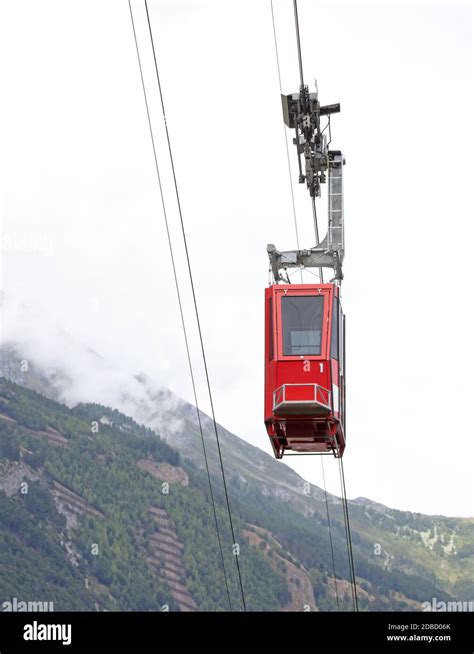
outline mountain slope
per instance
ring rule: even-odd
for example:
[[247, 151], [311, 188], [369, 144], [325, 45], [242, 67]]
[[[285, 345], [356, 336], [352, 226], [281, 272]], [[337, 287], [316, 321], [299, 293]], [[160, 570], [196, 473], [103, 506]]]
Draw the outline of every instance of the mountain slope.
[[[204, 473], [195, 408], [161, 390], [147, 392], [153, 399], [147, 410], [166, 427], [167, 412], [174, 423], [167, 436], [168, 445], [147, 429], [115, 410], [96, 404], [81, 404], [71, 409], [3, 380], [0, 407], [3, 450], [0, 488], [7, 488], [9, 512], [21, 501], [18, 482], [29, 478], [51, 496], [56, 512], [62, 501], [66, 526], [58, 526], [53, 511], [49, 517], [47, 539], [56, 533], [56, 544], [62, 540], [66, 566], [73, 566], [85, 588], [84, 602], [92, 602], [99, 608], [156, 608], [165, 604], [183, 610], [226, 608], [225, 588], [210, 500], [208, 480]], [[336, 587], [341, 608], [351, 609], [349, 578], [342, 508], [338, 498], [329, 496], [337, 581], [333, 580], [324, 495], [320, 489], [306, 484], [294, 471], [219, 427], [244, 579], [244, 587], [250, 608], [302, 610], [301, 602], [311, 609], [336, 609]], [[365, 499], [349, 502], [360, 605], [370, 610], [418, 608], [431, 598], [469, 600], [473, 590], [473, 521], [396, 511]], [[213, 479], [213, 486], [233, 605], [238, 608], [240, 600], [222, 486], [215, 464], [215, 445], [208, 417], [203, 416]], [[19, 362], [10, 351], [3, 375], [11, 376]], [[30, 364], [27, 380], [38, 385], [41, 377]], [[94, 556], [88, 551], [94, 542], [103, 556]], [[163, 494], [162, 482], [170, 483], [169, 494]], [[53, 395], [55, 386], [53, 382], [45, 391]], [[0, 584], [0, 600], [8, 589]], [[136, 411], [146, 413], [144, 402]], [[73, 608], [83, 608], [78, 599]], [[147, 385], [143, 376], [137, 383]], [[307, 590], [313, 591], [313, 604]], [[180, 452], [168, 446], [172, 442]]]
[[[0, 597], [7, 599], [21, 591], [25, 601], [36, 599], [39, 587], [45, 601], [54, 601], [56, 610], [90, 608], [131, 610], [190, 609], [197, 607], [214, 611], [226, 607], [222, 570], [213, 529], [213, 517], [210, 503], [199, 483], [191, 483], [188, 474], [178, 466], [179, 455], [153, 433], [123, 416], [124, 429], [106, 423], [112, 418], [123, 418], [113, 411], [96, 426], [83, 417], [99, 408], [94, 405], [74, 411], [2, 379], [0, 383], [1, 483], [0, 505], [6, 528], [1, 548]], [[242, 568], [249, 606], [255, 610], [276, 609], [289, 598], [285, 583], [272, 569], [258, 550], [246, 546], [242, 537]], [[226, 517], [221, 505], [217, 512], [223, 539], [229, 587], [234, 606], [240, 605], [231, 547], [225, 532]], [[48, 574], [42, 586], [42, 568], [35, 573], [37, 550], [54, 558], [49, 565], [55, 574]], [[18, 550], [29, 567], [31, 580], [25, 581], [21, 573], [11, 575]], [[61, 589], [68, 586], [67, 576], [72, 576], [71, 595], [66, 597]]]

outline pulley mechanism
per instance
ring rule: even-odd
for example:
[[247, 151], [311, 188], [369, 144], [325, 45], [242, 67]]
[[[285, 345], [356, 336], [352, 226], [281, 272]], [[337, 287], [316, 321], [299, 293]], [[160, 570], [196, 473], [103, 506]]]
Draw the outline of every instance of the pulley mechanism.
[[[317, 84], [315, 93], [309, 93], [308, 85], [301, 85], [299, 94], [281, 95], [284, 122], [287, 127], [295, 130], [295, 137], [293, 141], [297, 148], [299, 172], [299, 182], [304, 184], [305, 180], [311, 197], [321, 197], [321, 184], [326, 182], [326, 172], [328, 168], [327, 139], [326, 134], [321, 133], [320, 116], [327, 116], [340, 111], [340, 104], [334, 104], [321, 106], [318, 99]], [[304, 168], [302, 161], [304, 156]]]
[[[334, 273], [333, 281], [339, 282], [343, 278], [342, 267], [344, 252], [343, 179], [342, 171], [345, 161], [341, 152], [337, 150], [329, 150], [331, 139], [331, 115], [340, 111], [340, 103], [320, 105], [317, 85], [315, 81], [315, 92], [310, 92], [304, 81], [297, 4], [294, 0], [294, 8], [300, 79], [299, 93], [281, 96], [284, 123], [289, 129], [294, 130], [293, 142], [297, 150], [299, 173], [299, 183], [305, 183], [310, 194], [316, 242], [315, 247], [305, 250], [278, 251], [272, 243], [267, 246], [271, 270], [275, 282], [290, 281], [288, 273], [282, 272], [290, 268], [319, 268], [320, 281], [324, 282], [322, 268], [328, 267], [333, 269]], [[321, 186], [328, 181], [328, 232], [320, 241], [316, 205], [316, 199], [321, 197]], [[321, 129], [321, 116], [327, 117], [327, 124]]]

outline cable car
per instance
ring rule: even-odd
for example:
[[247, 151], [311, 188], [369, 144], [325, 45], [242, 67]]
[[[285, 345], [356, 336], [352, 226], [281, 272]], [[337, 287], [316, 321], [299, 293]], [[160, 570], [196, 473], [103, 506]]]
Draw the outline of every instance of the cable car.
[[344, 337], [345, 319], [340, 302], [339, 285], [332, 283], [316, 284], [273, 284], [265, 290], [265, 425], [276, 457], [281, 458], [288, 450], [297, 453], [333, 453], [337, 458], [342, 457], [345, 447], [345, 341]]

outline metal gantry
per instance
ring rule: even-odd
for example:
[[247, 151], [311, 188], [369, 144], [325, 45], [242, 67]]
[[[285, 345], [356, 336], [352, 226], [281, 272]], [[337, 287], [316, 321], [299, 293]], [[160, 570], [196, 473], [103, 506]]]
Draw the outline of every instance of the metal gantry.
[[[298, 93], [281, 96], [284, 122], [287, 127], [295, 132], [293, 140], [298, 156], [299, 183], [305, 183], [311, 198], [316, 244], [309, 249], [300, 249], [279, 251], [272, 243], [267, 246], [271, 269], [275, 282], [289, 281], [288, 276], [283, 272], [290, 268], [319, 268], [322, 282], [322, 268], [331, 268], [334, 272], [333, 281], [341, 281], [343, 277], [342, 267], [344, 256], [343, 166], [346, 162], [341, 151], [328, 149], [332, 138], [327, 139], [325, 132], [327, 128], [330, 136], [330, 127], [331, 115], [340, 111], [340, 104], [320, 105], [317, 86], [315, 92], [309, 92], [308, 86], [304, 84], [297, 5], [294, 0], [294, 7], [300, 77], [300, 88]], [[321, 186], [328, 181], [328, 226], [326, 235], [320, 241], [316, 210], [316, 199], [321, 197]], [[322, 116], [327, 117], [327, 126], [321, 130], [321, 120]]]

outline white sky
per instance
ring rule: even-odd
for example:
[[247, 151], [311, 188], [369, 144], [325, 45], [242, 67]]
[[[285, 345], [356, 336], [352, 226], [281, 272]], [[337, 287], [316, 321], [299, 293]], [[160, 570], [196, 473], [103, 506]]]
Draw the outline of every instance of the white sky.
[[[341, 102], [342, 113], [333, 118], [333, 146], [345, 151], [346, 256], [343, 295], [348, 327], [348, 446], [344, 457], [349, 496], [365, 496], [397, 508], [452, 515], [473, 515], [472, 341], [473, 311], [470, 294], [472, 223], [472, 4], [451, 2], [323, 2], [300, 0], [299, 8], [306, 82], [317, 78], [322, 103]], [[62, 360], [52, 341], [57, 326], [124, 369], [151, 372], [187, 400], [192, 398], [128, 8], [126, 0], [7, 2], [0, 3], [2, 283], [9, 308], [4, 316], [4, 337], [27, 336]], [[218, 422], [270, 453], [263, 421], [263, 291], [268, 281], [266, 243], [285, 250], [295, 246], [269, 0], [190, 2], [149, 2]], [[164, 134], [142, 2], [133, 1], [172, 231], [191, 336], [201, 407], [208, 410]], [[284, 92], [297, 91], [298, 79], [291, 0], [274, 0]], [[311, 211], [305, 187], [295, 188], [301, 245], [313, 245]], [[312, 457], [286, 459], [308, 479], [320, 485], [320, 467]], [[330, 490], [338, 492], [335, 462], [326, 466]], [[319, 210], [323, 234], [326, 217], [324, 202]], [[291, 149], [294, 180], [297, 156]], [[17, 308], [28, 307], [29, 321]]]

